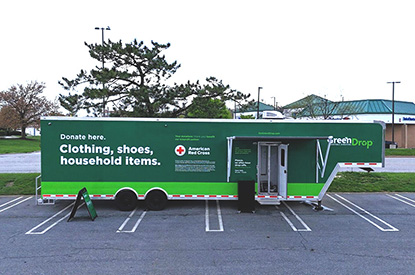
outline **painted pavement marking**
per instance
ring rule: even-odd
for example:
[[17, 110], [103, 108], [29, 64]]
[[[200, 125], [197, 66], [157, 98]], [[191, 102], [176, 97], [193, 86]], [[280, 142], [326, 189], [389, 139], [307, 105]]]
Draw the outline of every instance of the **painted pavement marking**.
[[[389, 194], [385, 194], [388, 196], [394, 199], [402, 202], [413, 207], [415, 207], [415, 200], [413, 200], [404, 196], [403, 196], [399, 194], [395, 194], [395, 196]], [[411, 202], [413, 203], [410, 203]]]
[[144, 210], [137, 221], [134, 225], [132, 229], [130, 230], [124, 230], [124, 228], [134, 215], [137, 210], [137, 208], [131, 212], [127, 218], [122, 224], [116, 232], [117, 233], [134, 233], [139, 225], [143, 219], [147, 212], [147, 211]]
[[[41, 235], [45, 233], [62, 221], [65, 219], [67, 219], [71, 213], [71, 211], [61, 218], [53, 223], [45, 229], [42, 231], [34, 231], [37, 229], [51, 221], [55, 218], [61, 214], [66, 210], [75, 204], [75, 202], [74, 202], [69, 205], [55, 214], [38, 225], [31, 229], [24, 234], [29, 235]], [[78, 209], [85, 204], [84, 202], [78, 206]]]
[[205, 226], [206, 224], [205, 231], [208, 232], [223, 232], [224, 230], [221, 211], [220, 207], [219, 202], [220, 201], [216, 200], [217, 212], [218, 221], [219, 225], [219, 229], [210, 229], [209, 210], [208, 200], [206, 200], [205, 220]]
[[14, 199], [13, 199], [7, 202], [2, 204], [1, 206], [0, 204], [0, 208], [2, 208], [2, 207], [7, 205], [13, 202], [22, 198], [24, 197], [22, 196], [19, 197]]
[[366, 210], [355, 204], [343, 197], [337, 194], [335, 194], [337, 197], [350, 205], [361, 211], [365, 214], [385, 225], [390, 228], [384, 228], [367, 217], [361, 214], [349, 206], [340, 201], [332, 196], [328, 194], [326, 195], [346, 208], [352, 212], [365, 220], [380, 230], [386, 232], [395, 232], [400, 230], [396, 228], [385, 221], [374, 215]]
[[[17, 201], [19, 202], [16, 202], [16, 203], [2, 209], [0, 209], [0, 213], [5, 211], [22, 203], [32, 198], [33, 198], [33, 196], [27, 197], [29, 198], [22, 199], [24, 197], [22, 196], [7, 202], [1, 205], [0, 204], [0, 208], [1, 208], [7, 205], [16, 201]], [[20, 199], [22, 200], [18, 201]]]
[[[301, 223], [304, 228], [302, 228], [298, 229], [298, 228], [294, 226], [293, 222], [281, 211], [280, 212], [281, 215], [290, 226], [291, 227], [293, 231], [312, 231], [310, 227], [299, 217], [287, 203], [283, 201], [282, 203], [286, 206], [296, 219]], [[276, 205], [276, 209], [280, 209], [277, 207]]]

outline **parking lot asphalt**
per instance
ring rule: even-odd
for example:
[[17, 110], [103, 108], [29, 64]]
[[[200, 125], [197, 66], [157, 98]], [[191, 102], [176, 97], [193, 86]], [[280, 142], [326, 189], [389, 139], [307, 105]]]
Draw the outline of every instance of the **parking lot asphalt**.
[[34, 196], [0, 196], [0, 258], [2, 274], [29, 273], [33, 274], [72, 273], [92, 273], [109, 274], [116, 273], [169, 274], [281, 274], [411, 274], [415, 268], [415, 193], [409, 193], [330, 193], [323, 199], [324, 211], [315, 211], [307, 203], [289, 202], [276, 206], [256, 206], [256, 213], [238, 213], [236, 201], [170, 201], [167, 208], [162, 211], [145, 211], [144, 204], [140, 203], [135, 211], [119, 212], [111, 201], [93, 201], [98, 217], [91, 221], [84, 205], [78, 210], [74, 219], [67, 223], [67, 218], [72, 207], [72, 201], [59, 201], [53, 205], [36, 206]]

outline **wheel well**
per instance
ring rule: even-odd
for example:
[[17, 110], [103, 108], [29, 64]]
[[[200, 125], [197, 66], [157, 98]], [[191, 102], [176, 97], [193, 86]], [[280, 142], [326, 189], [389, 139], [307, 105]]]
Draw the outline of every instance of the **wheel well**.
[[114, 199], [120, 192], [125, 191], [129, 191], [133, 192], [136, 196], [137, 198], [138, 200], [138, 196], [139, 197], [137, 193], [134, 189], [127, 187], [126, 187], [119, 189], [115, 194]]
[[164, 193], [167, 199], [168, 199], [168, 195], [166, 191], [163, 189], [158, 187], [154, 187], [154, 188], [149, 189], [145, 194], [144, 198], [146, 198], [149, 193], [153, 191], [160, 191]]

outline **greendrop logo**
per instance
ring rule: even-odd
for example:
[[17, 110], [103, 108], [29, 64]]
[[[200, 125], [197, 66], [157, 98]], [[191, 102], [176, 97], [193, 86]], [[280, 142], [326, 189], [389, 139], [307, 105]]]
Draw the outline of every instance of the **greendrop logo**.
[[373, 141], [371, 140], [360, 140], [356, 138], [342, 137], [344, 138], [333, 138], [332, 141], [332, 145], [351, 146], [357, 146], [366, 147], [366, 149], [368, 149], [373, 145]]

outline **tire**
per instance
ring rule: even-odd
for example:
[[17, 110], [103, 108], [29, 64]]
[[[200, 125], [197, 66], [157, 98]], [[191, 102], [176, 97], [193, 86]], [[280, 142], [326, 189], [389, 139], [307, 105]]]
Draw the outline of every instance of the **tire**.
[[167, 198], [164, 192], [163, 192], [159, 190], [154, 190], [147, 194], [145, 201], [148, 210], [159, 211], [164, 209], [166, 206], [167, 202]]
[[118, 209], [122, 211], [130, 211], [135, 209], [137, 205], [137, 198], [136, 194], [132, 191], [128, 190], [121, 190], [116, 196], [115, 201]]

